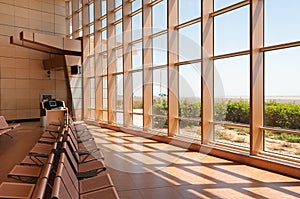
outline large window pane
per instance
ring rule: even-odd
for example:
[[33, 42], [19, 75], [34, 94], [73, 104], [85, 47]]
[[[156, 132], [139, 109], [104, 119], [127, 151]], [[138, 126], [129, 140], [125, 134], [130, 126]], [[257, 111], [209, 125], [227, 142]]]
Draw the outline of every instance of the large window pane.
[[78, 29], [81, 29], [82, 27], [82, 12], [79, 12], [78, 15]]
[[132, 41], [134, 41], [142, 38], [142, 13], [140, 13], [138, 14], [133, 16], [132, 19]]
[[102, 36], [101, 49], [102, 52], [107, 50], [107, 31], [106, 30], [102, 32], [101, 35]]
[[265, 0], [264, 8], [265, 18], [264, 23], [265, 21], [265, 37], [264, 42], [265, 40], [265, 46], [274, 45], [278, 44], [283, 43], [291, 42], [300, 40], [300, 28], [299, 24], [300, 18], [300, 11], [299, 13], [300, 1], [298, 0], [284, 0], [286, 1], [278, 0]]
[[133, 104], [132, 105], [133, 111], [132, 109], [133, 115], [133, 126], [139, 127], [143, 127], [143, 116], [141, 115], [143, 112], [143, 79], [142, 72], [136, 72], [132, 73], [132, 84], [133, 88], [132, 95], [133, 100], [132, 101]]
[[[217, 60], [214, 63], [214, 121], [223, 121], [231, 123], [236, 123], [249, 124], [250, 120], [250, 105], [249, 101], [250, 91], [250, 82], [249, 55], [242, 56], [229, 58]], [[250, 137], [250, 133], [249, 128], [234, 127], [230, 127], [226, 126], [216, 125], [214, 129], [215, 131], [215, 140], [218, 141], [241, 146], [249, 147]]]
[[140, 42], [141, 43], [137, 43], [133, 45], [132, 46], [132, 69], [138, 69], [142, 68], [142, 60], [143, 62], [142, 57], [143, 59], [142, 54], [142, 43]]
[[[161, 69], [154, 69], [153, 72], [153, 101], [152, 114], [154, 115], [152, 119], [152, 128], [157, 130], [166, 132], [167, 131], [168, 123], [167, 114], [168, 116], [168, 102], [167, 98], [168, 92], [168, 81], [167, 83], [168, 75], [166, 67]], [[164, 117], [158, 117], [160, 116], [166, 116]]]
[[157, 4], [152, 7], [152, 29], [153, 33], [159, 32], [159, 31], [167, 29], [167, 1], [165, 0]]
[[119, 24], [115, 25], [115, 39], [116, 43], [115, 45], [117, 46], [122, 45], [123, 40], [122, 29], [122, 23], [117, 23]]
[[101, 21], [101, 28], [103, 28], [107, 26], [107, 19], [106, 18], [102, 20]]
[[108, 0], [101, 0], [101, 16], [103, 16], [107, 13], [106, 2]]
[[132, 2], [132, 11], [134, 11], [141, 8], [142, 6], [142, 0], [136, 0]]
[[122, 0], [115, 0], [115, 8], [116, 8], [121, 5], [122, 5]]
[[143, 83], [142, 72], [136, 72], [132, 73], [132, 83], [133, 89], [132, 93], [133, 101], [133, 112], [138, 113], [142, 113], [143, 111]]
[[122, 9], [121, 9], [116, 12], [115, 13], [115, 21], [116, 21], [122, 18]]
[[167, 34], [165, 34], [153, 38], [153, 66], [162, 65], [168, 64], [167, 63]]
[[102, 104], [103, 102], [102, 106], [104, 110], [107, 110], [108, 106], [108, 95], [107, 91], [108, 93], [107, 84], [107, 77], [103, 77], [102, 80]]
[[89, 23], [93, 22], [94, 20], [94, 3], [93, 3], [89, 5]]
[[94, 78], [90, 78], [90, 107], [88, 108], [92, 109], [95, 109], [95, 80]]
[[123, 70], [123, 52], [122, 47], [121, 49], [117, 49], [116, 52], [116, 72], [122, 72]]
[[234, 10], [218, 16], [214, 18], [214, 54], [217, 55], [230, 53], [240, 51], [249, 50], [250, 39], [249, 34], [249, 22], [250, 24], [249, 15], [249, 6], [244, 6], [244, 7]]
[[122, 112], [116, 112], [116, 123], [120, 125], [123, 125], [123, 122], [124, 118], [123, 120], [124, 116], [124, 113]]
[[201, 57], [201, 28], [200, 23], [197, 23], [192, 25], [179, 29], [179, 61], [185, 61], [189, 60], [200, 59]]
[[196, 64], [192, 64], [179, 66], [179, 117], [184, 118], [191, 119], [195, 119], [195, 121], [195, 122], [184, 120], [180, 121], [180, 135], [186, 136], [190, 137], [200, 133], [200, 122], [196, 120], [199, 119], [200, 121], [201, 107], [201, 69], [200, 62]]
[[117, 75], [116, 78], [116, 110], [119, 111], [123, 111], [123, 75]]
[[201, 13], [201, 1], [199, 0], [179, 0], [179, 24], [189, 21], [196, 18], [200, 17]]
[[277, 127], [289, 129], [296, 129], [300, 130], [300, 80], [299, 76], [300, 72], [300, 56], [299, 58], [300, 51], [300, 47], [295, 47], [286, 49], [270, 51], [265, 53], [265, 126]]

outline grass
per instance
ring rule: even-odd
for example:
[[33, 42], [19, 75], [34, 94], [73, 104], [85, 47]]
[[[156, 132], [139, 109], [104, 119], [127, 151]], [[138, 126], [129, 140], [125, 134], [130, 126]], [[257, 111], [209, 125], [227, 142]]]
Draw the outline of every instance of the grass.
[[268, 138], [280, 140], [282, 140], [292, 143], [300, 143], [300, 135], [293, 134], [287, 133], [282, 133], [267, 131], [265, 131], [265, 136]]

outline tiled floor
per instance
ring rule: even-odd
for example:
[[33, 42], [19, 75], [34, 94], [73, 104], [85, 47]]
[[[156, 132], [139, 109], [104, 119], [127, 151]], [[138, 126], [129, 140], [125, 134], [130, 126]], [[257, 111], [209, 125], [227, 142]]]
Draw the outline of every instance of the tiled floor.
[[11, 181], [11, 179], [6, 176], [12, 168], [17, 164], [21, 162], [28, 152], [36, 143], [40, 137], [43, 130], [40, 126], [40, 122], [26, 122], [21, 124], [21, 126], [9, 132], [13, 137], [13, 139], [5, 135], [0, 135], [0, 183], [4, 181]]
[[95, 137], [96, 142], [102, 150], [105, 156], [105, 162], [121, 199], [185, 199], [208, 198], [235, 198], [239, 199], [244, 198], [300, 198], [300, 180], [259, 169], [207, 155], [203, 155], [197, 152], [190, 152], [185, 149], [120, 132], [89, 126]]

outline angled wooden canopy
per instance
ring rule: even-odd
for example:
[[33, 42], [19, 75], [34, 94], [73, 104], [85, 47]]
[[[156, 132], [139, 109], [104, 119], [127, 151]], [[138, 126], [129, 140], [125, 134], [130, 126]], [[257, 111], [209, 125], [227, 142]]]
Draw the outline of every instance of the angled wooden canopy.
[[57, 36], [50, 35], [32, 32], [26, 31], [21, 31], [18, 39], [12, 36], [10, 38], [10, 43], [16, 45], [36, 50], [47, 53], [62, 55], [72, 55], [81, 56], [82, 52], [81, 47], [81, 41], [79, 40], [70, 39]]

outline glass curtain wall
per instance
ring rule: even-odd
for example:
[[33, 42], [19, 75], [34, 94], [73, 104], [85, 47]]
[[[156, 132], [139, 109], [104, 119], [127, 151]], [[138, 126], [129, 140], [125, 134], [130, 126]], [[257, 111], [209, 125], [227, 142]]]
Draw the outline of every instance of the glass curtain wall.
[[251, 1], [239, 0], [215, 1], [193, 0], [140, 0], [124, 1], [86, 0], [82, 2], [75, 0], [66, 4], [67, 37], [75, 39], [82, 36], [84, 47], [89, 46], [83, 55], [84, 71], [89, 70], [83, 83], [89, 94], [84, 103], [89, 105], [90, 112], [83, 114], [102, 123], [155, 132], [161, 132], [166, 136], [183, 136], [203, 143], [242, 151], [252, 155], [261, 153], [282, 158], [300, 158], [300, 102], [299, 77], [300, 29], [298, 24], [300, 17], [299, 10], [300, 0], [255, 0]]

